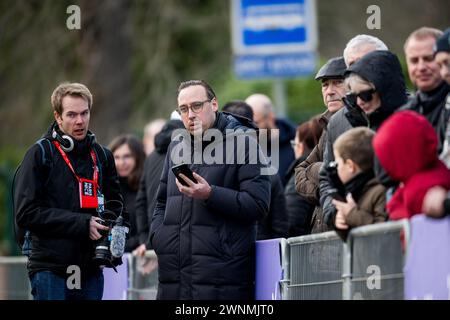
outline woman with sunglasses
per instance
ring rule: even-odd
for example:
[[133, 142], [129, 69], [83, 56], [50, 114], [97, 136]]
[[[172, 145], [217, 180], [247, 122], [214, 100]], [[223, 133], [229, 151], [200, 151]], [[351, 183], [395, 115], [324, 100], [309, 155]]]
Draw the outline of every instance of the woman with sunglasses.
[[[334, 225], [334, 219], [336, 212], [330, 192], [338, 187], [333, 185], [329, 180], [326, 168], [330, 162], [334, 160], [332, 153], [332, 145], [339, 135], [353, 127], [366, 126], [376, 131], [384, 121], [398, 109], [407, 102], [406, 88], [402, 69], [397, 56], [389, 51], [379, 51], [369, 52], [347, 69], [345, 82], [349, 91], [344, 99], [345, 107], [331, 118], [327, 130], [328, 134], [324, 156], [324, 163], [320, 172], [320, 200], [323, 210], [325, 223], [331, 227]], [[374, 168], [378, 178], [383, 185], [388, 188], [396, 184], [387, 175], [375, 158]]]
[[349, 90], [346, 96], [347, 103], [354, 107], [358, 107], [362, 116], [366, 121], [367, 126], [376, 131], [384, 120], [407, 101], [405, 82], [400, 63], [396, 55], [388, 51], [375, 51], [368, 54], [347, 69], [345, 82]]

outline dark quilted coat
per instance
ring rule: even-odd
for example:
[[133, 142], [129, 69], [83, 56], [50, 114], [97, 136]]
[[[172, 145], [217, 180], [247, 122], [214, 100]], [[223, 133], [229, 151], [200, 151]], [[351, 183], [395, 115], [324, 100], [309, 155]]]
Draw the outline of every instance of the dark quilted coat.
[[[270, 183], [268, 177], [260, 172], [261, 164], [193, 164], [189, 165], [192, 170], [202, 176], [212, 186], [212, 192], [208, 200], [193, 199], [180, 193], [175, 182], [175, 177], [170, 169], [174, 164], [171, 159], [172, 150], [182, 144], [189, 145], [188, 139], [172, 142], [169, 148], [159, 186], [156, 205], [150, 231], [150, 239], [159, 261], [159, 276], [158, 299], [252, 299], [254, 287], [254, 245], [256, 237], [256, 222], [267, 214], [270, 200]], [[244, 129], [250, 126], [243, 118], [218, 113], [213, 127], [221, 132], [228, 130]], [[223, 141], [219, 139], [202, 148], [212, 148], [218, 140], [219, 149]], [[236, 155], [236, 148], [244, 148], [248, 157], [248, 147], [238, 143], [234, 150]]]

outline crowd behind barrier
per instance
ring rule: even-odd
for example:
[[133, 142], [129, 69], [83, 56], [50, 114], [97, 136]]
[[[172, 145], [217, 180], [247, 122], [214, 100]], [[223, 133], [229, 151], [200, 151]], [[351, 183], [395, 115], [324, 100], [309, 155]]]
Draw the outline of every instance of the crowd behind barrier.
[[[439, 220], [429, 218], [423, 215], [417, 215], [411, 219], [365, 226], [353, 229], [350, 233], [347, 242], [343, 243], [334, 231], [291, 238], [256, 241], [256, 277], [255, 300], [311, 300], [331, 299], [342, 300], [375, 299], [380, 300], [423, 299], [450, 299], [450, 253], [447, 245], [450, 241], [450, 216]], [[117, 268], [118, 274], [111, 269], [104, 269], [105, 283], [103, 300], [156, 300], [158, 277], [157, 258], [154, 251], [147, 251], [145, 257], [137, 257], [126, 253], [123, 258], [123, 264]], [[26, 267], [27, 257], [0, 257], [0, 300], [22, 300], [31, 299], [30, 288]]]

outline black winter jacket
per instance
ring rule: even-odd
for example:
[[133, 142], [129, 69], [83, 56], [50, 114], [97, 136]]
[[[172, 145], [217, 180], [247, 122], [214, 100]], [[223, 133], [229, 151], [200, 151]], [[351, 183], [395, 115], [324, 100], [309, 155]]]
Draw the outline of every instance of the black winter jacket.
[[438, 153], [439, 155], [442, 151], [445, 138], [447, 125], [450, 113], [445, 107], [447, 94], [450, 92], [450, 85], [443, 81], [437, 88], [429, 92], [425, 92], [419, 91], [409, 100], [407, 104], [402, 107], [401, 110], [413, 110], [425, 116], [432, 125], [436, 132], [438, 137]]
[[130, 224], [128, 236], [126, 242], [125, 248], [125, 252], [132, 252], [140, 244], [139, 240], [138, 227], [138, 222], [136, 214], [136, 199], [137, 191], [133, 190], [130, 186], [127, 178], [119, 177], [120, 189], [124, 200], [124, 204], [127, 211], [129, 215], [130, 220]]
[[257, 240], [262, 240], [278, 238], [286, 238], [288, 235], [288, 218], [286, 210], [286, 201], [284, 193], [284, 189], [280, 177], [275, 174], [269, 176], [271, 187], [271, 197], [268, 215], [258, 222]]
[[[57, 149], [53, 147], [52, 166], [45, 166], [43, 160], [43, 150], [40, 145], [34, 144], [26, 153], [16, 179], [14, 197], [16, 217], [16, 221], [19, 227], [31, 231], [31, 256], [29, 257], [28, 268], [30, 276], [39, 271], [51, 271], [63, 277], [67, 276], [67, 266], [76, 265], [80, 267], [82, 277], [100, 269], [93, 262], [95, 242], [89, 239], [89, 224], [91, 216], [97, 216], [96, 209], [80, 209], [79, 184]], [[99, 183], [106, 200], [122, 200], [119, 183], [112, 153], [104, 147], [107, 161], [100, 165], [100, 176]], [[67, 153], [77, 175], [82, 178], [93, 179], [93, 164], [90, 154], [91, 149], [87, 138], [81, 142], [75, 142], [75, 149]], [[51, 140], [51, 128], [44, 137]], [[98, 145], [93, 149], [98, 153], [103, 148]], [[129, 217], [124, 212], [124, 217], [127, 222]], [[97, 162], [102, 157], [97, 154]]]
[[149, 234], [150, 226], [156, 202], [156, 195], [164, 165], [167, 150], [171, 141], [171, 135], [174, 130], [184, 128], [182, 121], [178, 120], [169, 120], [155, 137], [155, 150], [145, 159], [143, 174], [140, 180], [138, 193], [136, 197], [136, 215], [138, 222], [138, 226], [139, 240], [140, 244], [146, 244], [147, 250], [152, 248], [149, 239]]
[[[208, 200], [193, 199], [180, 193], [175, 182], [175, 177], [170, 168], [174, 165], [170, 155], [173, 149], [181, 146], [188, 148], [190, 143], [187, 139], [172, 142], [168, 151], [158, 192], [156, 205], [151, 227], [150, 238], [154, 249], [158, 256], [159, 276], [158, 299], [253, 299], [254, 272], [255, 268], [254, 245], [256, 237], [256, 222], [267, 214], [270, 200], [270, 183], [268, 177], [260, 172], [262, 165], [258, 164], [190, 164], [190, 168], [204, 178], [213, 188]], [[216, 113], [216, 120], [213, 127], [224, 133], [226, 129], [234, 130], [252, 126], [243, 118]], [[244, 150], [247, 160], [249, 149], [246, 143], [234, 145], [234, 155], [238, 149]], [[221, 140], [202, 146], [208, 148], [216, 146], [221, 150]]]
[[296, 190], [294, 169], [308, 157], [306, 156], [302, 156], [293, 162], [286, 176], [288, 180], [284, 193], [285, 193], [286, 203], [286, 208], [288, 219], [289, 231], [287, 237], [292, 237], [304, 235], [311, 233], [311, 222], [312, 216], [315, 206], [302, 197]]
[[294, 139], [296, 130], [294, 126], [288, 121], [284, 119], [276, 119], [276, 126], [279, 130], [279, 169], [278, 174], [282, 182], [283, 186], [285, 186], [287, 182], [286, 178], [286, 174], [291, 164], [295, 159], [295, 155], [291, 145], [290, 141]]

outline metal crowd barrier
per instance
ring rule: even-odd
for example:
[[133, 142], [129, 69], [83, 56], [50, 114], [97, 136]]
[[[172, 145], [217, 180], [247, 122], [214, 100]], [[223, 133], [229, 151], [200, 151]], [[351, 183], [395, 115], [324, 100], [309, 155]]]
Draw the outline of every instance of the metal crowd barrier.
[[129, 267], [129, 284], [127, 292], [127, 300], [155, 300], [156, 298], [158, 283], [158, 263], [156, 254], [152, 249], [146, 252], [145, 257], [138, 257], [131, 254], [128, 259]]
[[323, 233], [290, 238], [286, 240], [286, 249], [281, 251], [287, 253], [284, 258], [289, 260], [284, 262], [285, 269], [285, 275], [284, 284], [282, 292], [282, 298], [286, 300], [312, 300], [335, 299], [342, 299], [342, 290], [343, 282], [342, 275], [343, 271], [342, 267], [343, 257], [342, 259], [343, 249], [342, 242], [335, 232], [327, 232]]
[[343, 242], [335, 231], [290, 238], [281, 242], [283, 277], [281, 281], [281, 295], [283, 300], [302, 300], [381, 299], [403, 299], [403, 268], [406, 257], [406, 246], [409, 238], [408, 223], [406, 219], [401, 221], [390, 222], [365, 226], [353, 229], [349, 234], [347, 242]]
[[[147, 251], [145, 257], [137, 257], [130, 254], [124, 263], [128, 263], [128, 285], [126, 289], [128, 300], [152, 300], [156, 299], [158, 280], [158, 267], [156, 255], [153, 251]], [[27, 257], [23, 256], [17, 257], [0, 257], [0, 300], [32, 300], [31, 289], [26, 266], [27, 262]], [[115, 273], [108, 281], [117, 281], [117, 277]], [[117, 286], [112, 285], [111, 289], [116, 290]], [[105, 291], [104, 297], [108, 294]], [[118, 299], [117, 297], [112, 299]]]
[[[343, 242], [334, 231], [280, 240], [282, 278], [280, 282], [280, 292], [282, 300], [365, 299], [404, 299], [404, 281], [403, 268], [405, 264], [409, 237], [409, 225], [407, 220], [365, 226], [353, 229], [349, 234], [347, 242]], [[147, 251], [145, 257], [128, 256], [128, 285], [123, 285], [128, 300], [152, 300], [156, 298], [158, 281], [158, 263], [155, 251]], [[0, 257], [0, 300], [31, 299], [30, 287], [26, 267], [27, 257]], [[113, 281], [118, 281], [114, 275]]]
[[399, 300], [404, 299], [404, 280], [403, 269], [406, 259], [406, 253], [409, 236], [408, 224], [407, 220], [370, 225], [357, 228], [351, 231], [348, 243], [351, 254], [350, 271], [350, 277], [347, 277], [346, 286], [344, 291], [346, 299], [383, 300]]
[[26, 266], [27, 262], [27, 257], [23, 256], [18, 257], [0, 257], [0, 300], [32, 300], [30, 284], [28, 278], [28, 274]]

